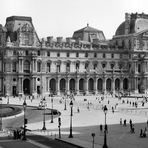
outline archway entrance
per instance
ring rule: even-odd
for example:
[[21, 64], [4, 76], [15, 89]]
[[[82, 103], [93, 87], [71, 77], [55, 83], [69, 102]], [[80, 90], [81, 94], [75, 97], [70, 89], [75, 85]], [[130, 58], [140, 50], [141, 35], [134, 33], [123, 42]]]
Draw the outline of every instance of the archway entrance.
[[66, 89], [66, 83], [65, 79], [61, 79], [60, 82], [60, 92], [63, 92], [64, 93]]
[[24, 94], [29, 95], [30, 93], [30, 80], [28, 79], [24, 79], [23, 84], [23, 90]]
[[75, 92], [75, 80], [74, 79], [70, 79], [69, 85], [71, 86], [69, 87], [71, 92]]
[[50, 82], [50, 93], [51, 91], [54, 95], [56, 92], [56, 80], [55, 79], [51, 79]]
[[111, 92], [111, 79], [109, 77], [106, 82], [106, 88], [107, 92]]
[[118, 91], [120, 90], [120, 79], [118, 77], [115, 81], [115, 90]]
[[12, 88], [12, 92], [13, 96], [16, 96], [17, 95], [17, 91], [16, 86], [13, 86]]
[[79, 81], [79, 91], [80, 93], [84, 93], [84, 79], [81, 78]]
[[103, 90], [103, 81], [100, 77], [98, 80], [97, 86], [97, 90], [100, 92], [104, 91]]
[[91, 77], [88, 82], [88, 88], [89, 92], [93, 92], [94, 88], [94, 81]]

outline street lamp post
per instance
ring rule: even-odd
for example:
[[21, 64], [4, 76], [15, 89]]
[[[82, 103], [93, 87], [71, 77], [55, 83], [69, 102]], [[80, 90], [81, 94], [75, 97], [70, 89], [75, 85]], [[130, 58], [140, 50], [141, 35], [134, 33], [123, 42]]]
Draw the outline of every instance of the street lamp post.
[[44, 106], [43, 119], [43, 126], [42, 130], [46, 130], [45, 121], [45, 113], [46, 101], [45, 96], [42, 101], [42, 102]]
[[2, 131], [2, 98], [0, 98], [0, 107], [1, 105], [0, 112], [0, 131]]
[[24, 129], [23, 133], [23, 137], [22, 140], [26, 140], [26, 126], [27, 122], [26, 115], [26, 109], [27, 105], [26, 100], [25, 98], [23, 103], [24, 117], [24, 126], [23, 131]]
[[106, 104], [103, 109], [105, 116], [105, 121], [104, 134], [104, 141], [103, 148], [108, 148], [107, 143], [107, 134], [106, 136], [107, 132], [107, 128], [106, 119], [106, 115], [108, 110]]
[[73, 110], [73, 103], [71, 99], [70, 105], [69, 103], [71, 109], [70, 120], [70, 133], [69, 138], [73, 138], [72, 131], [72, 122]]
[[58, 124], [59, 132], [59, 138], [61, 138], [61, 128], [60, 130], [61, 122], [61, 118], [59, 116], [58, 120], [59, 126]]
[[53, 95], [51, 95], [51, 102], [52, 106], [51, 113], [51, 123], [53, 123]]
[[65, 93], [64, 97], [65, 97], [64, 110], [67, 110], [66, 97], [67, 99], [67, 93]]

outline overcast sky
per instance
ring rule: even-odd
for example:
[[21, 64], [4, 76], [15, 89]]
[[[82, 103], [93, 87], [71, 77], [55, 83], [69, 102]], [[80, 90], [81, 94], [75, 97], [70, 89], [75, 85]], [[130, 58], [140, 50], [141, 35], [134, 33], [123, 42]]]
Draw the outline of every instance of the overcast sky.
[[0, 10], [0, 24], [5, 25], [6, 18], [13, 15], [22, 16], [28, 16], [32, 17], [33, 23], [37, 33], [40, 38], [50, 36], [54, 36], [54, 38], [59, 36], [63, 36], [63, 38], [70, 37], [72, 36], [73, 32], [84, 27], [89, 23], [90, 26], [98, 29], [103, 31], [107, 39], [110, 39], [114, 35], [117, 28], [124, 20], [126, 12], [131, 13], [136, 13], [136, 12], [140, 13], [144, 12], [144, 13], [148, 14], [148, 0], [0, 0], [1, 7]]

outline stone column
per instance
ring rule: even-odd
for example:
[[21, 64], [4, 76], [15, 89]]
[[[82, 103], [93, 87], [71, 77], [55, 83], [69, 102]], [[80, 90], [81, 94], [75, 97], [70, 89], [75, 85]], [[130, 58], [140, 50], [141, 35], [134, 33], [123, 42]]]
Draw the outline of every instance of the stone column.
[[138, 93], [138, 79], [139, 78], [135, 77], [135, 93]]
[[18, 91], [19, 95], [22, 95], [23, 93], [23, 78], [21, 77], [19, 77], [18, 87]]
[[111, 83], [112, 87], [111, 85], [112, 89], [113, 94], [115, 94], [115, 80], [113, 76], [112, 81], [112, 85]]
[[88, 91], [88, 78], [86, 76], [85, 83], [85, 92], [87, 96], [89, 92]]
[[56, 84], [57, 95], [60, 95], [60, 86], [59, 88], [60, 84], [59, 77], [57, 77]]
[[106, 78], [104, 76], [103, 81], [103, 93], [106, 94]]
[[98, 79], [94, 78], [94, 91], [96, 95], [98, 93], [97, 88], [97, 80]]
[[79, 91], [79, 78], [77, 76], [76, 83], [76, 92], [78, 96], [80, 92]]
[[66, 81], [66, 86], [67, 94], [70, 94], [69, 85], [69, 78], [67, 78]]

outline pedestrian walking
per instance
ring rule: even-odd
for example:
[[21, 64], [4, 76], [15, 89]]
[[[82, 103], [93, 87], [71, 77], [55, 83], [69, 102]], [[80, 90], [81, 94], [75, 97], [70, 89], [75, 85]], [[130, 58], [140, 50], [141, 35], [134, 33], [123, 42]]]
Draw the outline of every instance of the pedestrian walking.
[[114, 107], [112, 107], [112, 113], [114, 113]]
[[77, 109], [78, 114], [80, 111], [79, 106]]
[[122, 118], [120, 118], [120, 125], [122, 125]]
[[126, 126], [126, 120], [125, 118], [123, 126]]
[[141, 128], [140, 133], [140, 137], [143, 137], [143, 130]]

